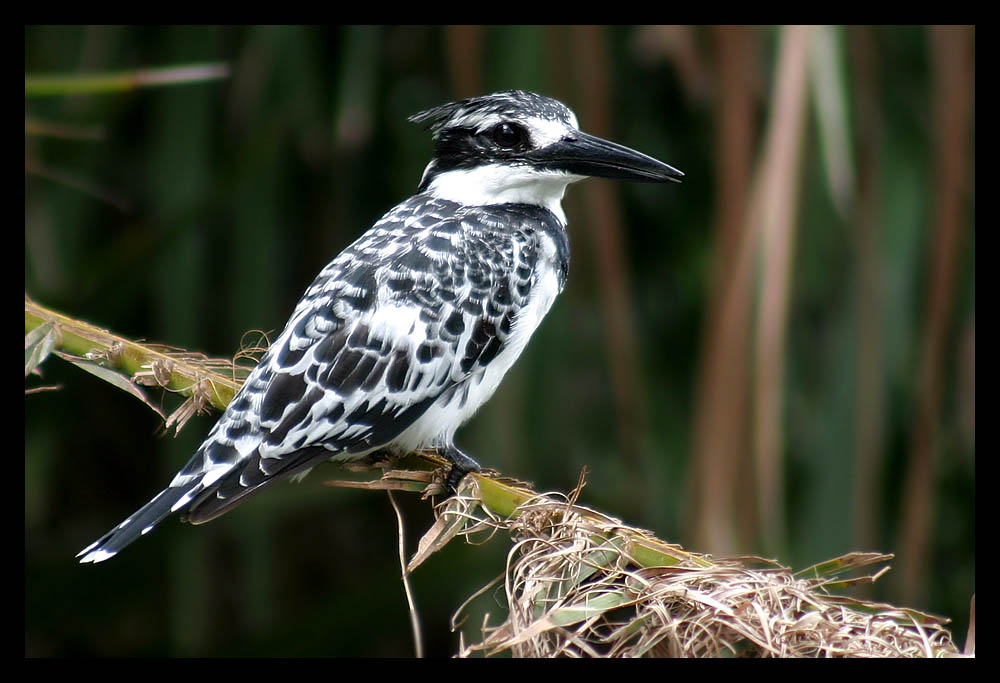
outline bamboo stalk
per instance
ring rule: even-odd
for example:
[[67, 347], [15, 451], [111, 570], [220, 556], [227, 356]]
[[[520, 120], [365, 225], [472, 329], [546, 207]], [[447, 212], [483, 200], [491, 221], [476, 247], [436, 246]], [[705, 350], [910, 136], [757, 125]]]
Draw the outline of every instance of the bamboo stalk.
[[972, 132], [973, 74], [972, 30], [967, 27], [933, 27], [929, 33], [934, 85], [932, 90], [935, 134], [934, 220], [920, 358], [919, 363], [917, 408], [913, 418], [911, 453], [906, 479], [902, 521], [901, 586], [903, 600], [915, 601], [925, 588], [935, 508], [935, 465], [938, 459], [941, 411], [944, 400], [945, 348], [948, 325], [954, 304], [958, 258], [968, 224], [964, 205], [970, 168]]
[[784, 545], [784, 479], [782, 474], [783, 430], [783, 413], [785, 366], [784, 359], [800, 178], [798, 170], [805, 133], [806, 98], [808, 81], [807, 64], [811, 34], [810, 27], [793, 26], [782, 28], [771, 109], [773, 113], [764, 144], [765, 149], [757, 191], [759, 195], [759, 212], [755, 216], [760, 237], [760, 260], [759, 309], [756, 323], [754, 403], [754, 440], [757, 469], [758, 506], [763, 546], [771, 551]]
[[749, 395], [749, 345], [752, 308], [752, 252], [757, 239], [746, 218], [749, 195], [753, 142], [753, 103], [751, 80], [755, 65], [754, 30], [744, 27], [719, 27], [712, 30], [719, 66], [719, 115], [717, 119], [716, 180], [718, 187], [713, 244], [714, 262], [706, 325], [703, 335], [694, 420], [694, 490], [688, 516], [696, 544], [709, 552], [727, 554], [735, 552], [741, 543], [736, 539], [738, 519], [753, 520], [753, 508], [740, 499], [752, 498], [752, 492], [738, 484], [745, 479], [740, 468], [749, 470], [748, 427]]

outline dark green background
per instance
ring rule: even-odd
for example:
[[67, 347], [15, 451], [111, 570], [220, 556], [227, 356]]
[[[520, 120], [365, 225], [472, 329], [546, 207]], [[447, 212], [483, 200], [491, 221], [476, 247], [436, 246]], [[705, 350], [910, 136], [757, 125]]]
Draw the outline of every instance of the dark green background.
[[[570, 490], [585, 465], [591, 474], [581, 501], [699, 551], [691, 504], [697, 383], [704, 356], [719, 198], [720, 45], [727, 35], [711, 29], [493, 27], [464, 31], [435, 27], [28, 27], [25, 31], [25, 75], [122, 70], [208, 61], [226, 61], [233, 72], [228, 80], [94, 96], [26, 98], [26, 119], [100, 128], [102, 141], [26, 135], [25, 290], [37, 302], [119, 333], [223, 357], [233, 354], [246, 330], [277, 331], [316, 272], [394, 204], [414, 192], [431, 148], [428, 134], [405, 120], [411, 113], [463, 96], [509, 88], [532, 89], [559, 98], [577, 112], [582, 127], [660, 158], [687, 173], [682, 186], [620, 185], [594, 180], [570, 187], [565, 202], [573, 254], [568, 287], [491, 403], [459, 435], [459, 443], [480, 462], [548, 490]], [[208, 526], [192, 527], [170, 520], [119, 557], [98, 566], [78, 566], [72, 556], [159, 491], [196, 448], [213, 418], [196, 417], [178, 437], [160, 435], [160, 420], [139, 402], [54, 357], [45, 363], [43, 382], [62, 389], [25, 398], [25, 653], [29, 656], [99, 655], [409, 656], [413, 651], [398, 567], [394, 514], [383, 494], [323, 488], [337, 468], [319, 468], [303, 484], [278, 486]], [[797, 568], [856, 549], [900, 553], [905, 476], [911, 464], [935, 225], [935, 81], [929, 29], [909, 27], [834, 31], [845, 72], [854, 156], [866, 164], [857, 123], [859, 105], [875, 111], [881, 138], [872, 172], [880, 178], [881, 220], [875, 253], [883, 294], [879, 317], [881, 411], [875, 548], [856, 547], [852, 534], [858, 328], [858, 261], [849, 220], [835, 212], [823, 171], [815, 116], [810, 105], [804, 137], [785, 359], [781, 497], [788, 533], [778, 547], [766, 547], [749, 523], [734, 531], [738, 551], [768, 555]], [[955, 618], [956, 640], [963, 644], [975, 577], [974, 335], [975, 295], [973, 140], [969, 141], [955, 280], [948, 298], [932, 477], [924, 588], [906, 603]], [[421, 567], [413, 579], [429, 655], [445, 657], [458, 649], [447, 620], [467, 596], [502, 571], [507, 545], [500, 537], [483, 548], [456, 543]], [[750, 28], [753, 159], [759, 158], [768, 116], [781, 28]], [[873, 99], [859, 96], [848, 56], [859, 31], [873, 48], [879, 86]], [[620, 270], [601, 235], [587, 192], [610, 192], [621, 231]], [[623, 285], [629, 294], [627, 348], [616, 348], [604, 292]], [[431, 520], [426, 504], [405, 497], [410, 552]], [[633, 393], [622, 411], [615, 358], [626, 363]], [[899, 601], [894, 574], [883, 579], [872, 596]], [[484, 610], [501, 613], [492, 594], [473, 611], [471, 638]], [[750, 439], [736, 459], [750, 462]], [[168, 410], [178, 401], [156, 395]]]

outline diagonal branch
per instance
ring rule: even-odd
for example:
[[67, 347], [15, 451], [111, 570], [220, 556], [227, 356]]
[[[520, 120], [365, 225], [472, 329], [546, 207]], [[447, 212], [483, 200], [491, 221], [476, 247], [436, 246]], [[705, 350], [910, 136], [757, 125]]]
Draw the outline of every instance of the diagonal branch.
[[255, 357], [267, 347], [260, 344], [241, 350], [234, 359], [220, 359], [159, 345], [134, 341], [39, 305], [25, 296], [25, 375], [35, 372], [51, 351], [138, 397], [155, 409], [154, 405], [146, 399], [137, 385], [156, 386], [188, 398], [167, 420], [167, 428], [176, 425], [178, 431], [190, 417], [211, 408], [224, 410], [256, 362]]

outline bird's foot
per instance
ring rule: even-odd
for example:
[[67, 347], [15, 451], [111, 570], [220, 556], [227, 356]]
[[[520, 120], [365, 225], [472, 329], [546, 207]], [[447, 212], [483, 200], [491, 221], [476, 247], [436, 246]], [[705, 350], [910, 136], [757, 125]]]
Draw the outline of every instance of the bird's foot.
[[445, 481], [445, 487], [447, 495], [455, 495], [458, 485], [465, 475], [471, 472], [478, 472], [482, 471], [481, 466], [473, 459], [455, 447], [451, 446], [439, 451], [440, 455], [446, 458], [452, 465]]

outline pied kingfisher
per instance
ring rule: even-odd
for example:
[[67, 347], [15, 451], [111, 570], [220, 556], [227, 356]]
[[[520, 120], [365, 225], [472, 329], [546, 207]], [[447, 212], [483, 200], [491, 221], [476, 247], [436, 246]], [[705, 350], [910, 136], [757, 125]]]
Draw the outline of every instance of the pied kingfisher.
[[320, 462], [355, 460], [380, 450], [404, 452], [433, 447], [452, 464], [446, 485], [451, 492], [464, 475], [481, 467], [453, 445], [454, 434], [494, 392], [565, 284], [569, 263], [569, 246], [561, 200], [568, 184], [590, 176], [649, 182], [676, 181], [683, 173], [651, 157], [579, 131], [575, 114], [560, 102], [530, 92], [508, 91], [451, 103], [412, 116], [410, 120], [430, 127], [435, 149], [415, 195], [396, 206], [324, 268], [302, 297], [287, 323], [190, 461], [161, 493], [79, 554], [82, 563], [107, 560], [176, 511], [195, 524], [214, 519], [277, 480], [304, 474]]

